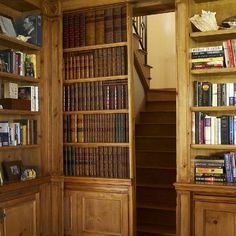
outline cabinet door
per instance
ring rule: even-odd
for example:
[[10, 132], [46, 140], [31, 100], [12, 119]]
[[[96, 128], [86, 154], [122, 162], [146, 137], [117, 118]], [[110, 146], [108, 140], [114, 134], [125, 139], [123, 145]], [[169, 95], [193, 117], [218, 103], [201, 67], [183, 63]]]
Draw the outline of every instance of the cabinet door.
[[206, 202], [196, 201], [195, 204], [195, 236], [208, 236], [212, 235], [217, 236], [235, 236], [236, 234], [236, 204], [223, 202]]
[[39, 198], [38, 194], [34, 194], [36, 195], [29, 196], [6, 202], [2, 203], [0, 203], [0, 207], [4, 210], [5, 214], [5, 217], [3, 223], [3, 230], [0, 230], [2, 236], [37, 236], [39, 235], [38, 230], [39, 218], [38, 213], [39, 215]]
[[75, 236], [75, 235], [84, 236], [108, 236], [128, 236], [128, 194], [108, 193], [95, 192], [77, 191], [67, 191], [65, 194], [65, 231], [66, 235]]

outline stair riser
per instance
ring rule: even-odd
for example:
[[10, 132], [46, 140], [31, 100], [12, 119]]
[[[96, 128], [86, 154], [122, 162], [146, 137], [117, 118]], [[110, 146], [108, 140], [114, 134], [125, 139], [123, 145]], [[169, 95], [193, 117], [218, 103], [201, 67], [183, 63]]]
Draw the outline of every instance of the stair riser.
[[175, 236], [175, 234], [171, 234], [165, 233], [167, 234], [157, 233], [149, 233], [141, 232], [137, 232], [137, 236]]
[[175, 124], [176, 122], [176, 116], [175, 112], [152, 112], [148, 113], [144, 112], [141, 112], [140, 115], [140, 122], [147, 123], [170, 123]]
[[176, 213], [172, 211], [157, 210], [151, 209], [138, 209], [137, 212], [137, 223], [144, 224], [152, 224], [170, 226], [174, 226], [176, 223]]
[[176, 101], [176, 92], [174, 91], [175, 92], [169, 91], [150, 91], [148, 92], [146, 97], [147, 101]]
[[160, 153], [162, 152], [156, 153], [150, 153], [140, 152], [142, 153], [137, 152], [136, 155], [136, 163], [138, 166], [142, 166], [146, 167], [151, 166], [156, 167], [160, 166], [165, 167], [175, 167], [176, 165], [176, 153]]
[[136, 198], [138, 203], [146, 203], [153, 204], [157, 205], [158, 203], [161, 204], [168, 204], [172, 206], [175, 206], [176, 204], [176, 192], [174, 188], [172, 189], [159, 188], [155, 188], [141, 187], [137, 186]]
[[146, 102], [145, 110], [148, 111], [158, 111], [162, 110], [167, 111], [176, 111], [176, 103], [174, 102]]
[[173, 184], [175, 181], [176, 183], [176, 171], [175, 169], [173, 170], [147, 169], [139, 169], [139, 167], [136, 171], [137, 179], [137, 183], [142, 184], [164, 184], [162, 185], [169, 184]]
[[139, 124], [141, 125], [136, 125], [136, 135], [140, 135], [143, 136], [147, 135], [154, 136], [159, 136], [164, 134], [166, 136], [175, 136], [176, 134], [176, 128], [175, 124]]
[[136, 138], [136, 150], [148, 150], [165, 151], [175, 151], [176, 149], [176, 139], [174, 138], [163, 138], [165, 137], [157, 138], [153, 138], [143, 137], [141, 138]]

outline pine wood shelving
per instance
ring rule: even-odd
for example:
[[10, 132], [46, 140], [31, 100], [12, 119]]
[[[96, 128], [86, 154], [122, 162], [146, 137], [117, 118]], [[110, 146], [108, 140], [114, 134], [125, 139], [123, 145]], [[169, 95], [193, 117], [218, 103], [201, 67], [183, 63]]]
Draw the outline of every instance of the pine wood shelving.
[[38, 148], [41, 146], [39, 145], [19, 145], [15, 146], [4, 146], [0, 147], [0, 151], [5, 151], [3, 150], [7, 151], [10, 150], [27, 149]]
[[24, 42], [13, 37], [10, 37], [6, 35], [2, 34], [0, 34], [0, 42], [1, 46], [6, 46], [4, 47], [20, 50], [28, 50], [39, 51], [40, 49], [40, 47], [30, 43]]
[[235, 75], [236, 73], [236, 68], [219, 68], [215, 69], [211, 68], [213, 69], [201, 69], [191, 70], [191, 74], [194, 75], [232, 75], [230, 74]]
[[113, 113], [111, 114], [116, 113], [128, 113], [128, 109], [113, 109], [109, 110], [98, 110], [82, 111], [72, 111], [64, 112], [62, 113], [66, 115], [73, 114], [108, 114]]
[[203, 107], [191, 107], [191, 111], [196, 112], [208, 112], [206, 111], [211, 112], [227, 112], [231, 111], [235, 112], [236, 110], [236, 106], [213, 106], [215, 107], [211, 106], [205, 106]]
[[218, 41], [227, 39], [231, 39], [236, 38], [236, 30], [234, 29], [225, 29], [223, 30], [210, 31], [204, 32], [196, 32], [190, 33], [190, 37], [196, 41], [199, 42], [205, 42]]
[[0, 0], [0, 3], [4, 4], [6, 6], [19, 11], [24, 12], [36, 10], [39, 10], [41, 6], [41, 1], [39, 0], [8, 0], [10, 1], [4, 0]]
[[87, 46], [72, 48], [63, 49], [63, 52], [67, 53], [70, 52], [74, 52], [85, 51], [99, 49], [105, 48], [116, 47], [127, 46], [127, 42], [118, 42], [118, 43], [102, 44], [97, 45]]
[[0, 115], [19, 115], [32, 116], [36, 116], [42, 114], [39, 112], [28, 111], [22, 110], [16, 110], [4, 109], [0, 109]]
[[86, 78], [81, 79], [65, 80], [62, 82], [65, 84], [72, 84], [78, 82], [76, 83], [83, 82], [92, 82], [100, 80], [103, 81], [118, 80], [127, 79], [128, 77], [128, 75], [120, 75], [118, 76], [112, 76], [102, 77]]
[[7, 79], [12, 81], [21, 82], [27, 82], [36, 83], [40, 83], [40, 80], [35, 78], [24, 76], [20, 76], [16, 74], [5, 72], [0, 72], [0, 78]]
[[217, 145], [209, 144], [211, 145], [205, 144], [192, 144], [191, 147], [193, 149], [203, 149], [207, 150], [205, 149], [220, 150], [236, 150], [236, 146], [234, 145], [222, 145], [224, 144]]
[[84, 143], [80, 142], [82, 143], [64, 143], [64, 146], [71, 146], [86, 147], [102, 147], [100, 146], [107, 147], [111, 146], [114, 147], [128, 147], [130, 146], [129, 143], [101, 143], [103, 142], [99, 143]]

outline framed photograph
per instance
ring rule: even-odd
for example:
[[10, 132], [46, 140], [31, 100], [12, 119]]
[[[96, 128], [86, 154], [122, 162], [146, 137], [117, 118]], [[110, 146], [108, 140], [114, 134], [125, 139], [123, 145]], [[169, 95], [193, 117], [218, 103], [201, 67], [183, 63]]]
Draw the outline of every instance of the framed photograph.
[[12, 19], [4, 16], [0, 16], [0, 26], [1, 32], [7, 35], [12, 37], [16, 37], [16, 34]]
[[22, 162], [21, 160], [17, 160], [13, 161], [6, 161], [2, 162], [2, 166], [4, 173], [5, 179], [8, 181], [20, 180], [21, 177], [22, 165], [23, 167]]

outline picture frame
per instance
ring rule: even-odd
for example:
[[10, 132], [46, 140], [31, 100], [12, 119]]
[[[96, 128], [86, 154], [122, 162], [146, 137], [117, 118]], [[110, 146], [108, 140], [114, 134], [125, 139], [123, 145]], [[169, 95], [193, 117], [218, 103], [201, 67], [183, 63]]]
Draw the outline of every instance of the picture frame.
[[8, 36], [12, 37], [16, 37], [16, 33], [15, 28], [13, 22], [13, 20], [11, 18], [0, 15], [0, 25], [1, 33], [6, 34]]
[[2, 162], [2, 166], [4, 174], [6, 181], [13, 181], [20, 180], [21, 176], [22, 168], [23, 165], [21, 160], [16, 160], [12, 161], [4, 161]]

